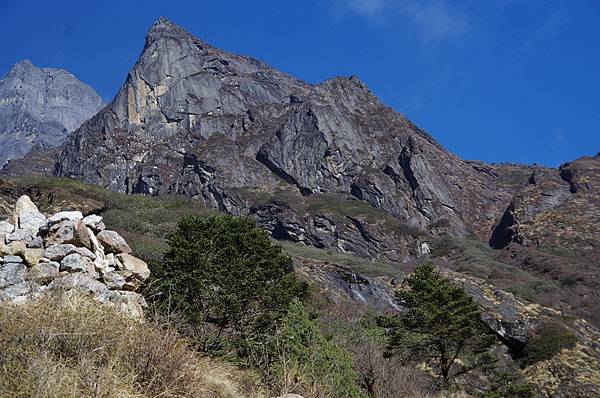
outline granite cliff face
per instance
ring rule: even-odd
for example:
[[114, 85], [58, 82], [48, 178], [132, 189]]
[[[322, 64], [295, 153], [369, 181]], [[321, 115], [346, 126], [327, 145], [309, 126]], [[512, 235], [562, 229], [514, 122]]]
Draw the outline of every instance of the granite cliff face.
[[[106, 187], [117, 192], [150, 194], [176, 193], [198, 198], [208, 205], [237, 214], [252, 214], [277, 237], [370, 257], [384, 256], [396, 260], [425, 253], [432, 237], [443, 232], [459, 235], [474, 234], [486, 238], [497, 214], [509, 202], [508, 192], [496, 186], [497, 173], [484, 164], [465, 162], [444, 150], [431, 137], [382, 103], [356, 78], [334, 78], [315, 85], [304, 83], [253, 59], [221, 51], [197, 39], [165, 19], [160, 19], [148, 32], [142, 53], [116, 96], [109, 105], [69, 136], [59, 155], [56, 173]], [[395, 228], [383, 228], [374, 213], [392, 216]], [[351, 207], [364, 206], [365, 212], [344, 213], [337, 203], [344, 203]]]
[[0, 81], [0, 168], [10, 159], [21, 158], [33, 148], [47, 149], [61, 145], [68, 133], [74, 130], [101, 108], [102, 101], [92, 88], [81, 82], [65, 70], [50, 68], [38, 68], [27, 59], [16, 64]]

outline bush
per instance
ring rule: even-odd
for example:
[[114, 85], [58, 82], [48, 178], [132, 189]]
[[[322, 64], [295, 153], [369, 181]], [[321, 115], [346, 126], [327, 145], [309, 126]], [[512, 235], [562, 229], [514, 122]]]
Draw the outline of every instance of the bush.
[[567, 328], [555, 321], [545, 321], [536, 329], [535, 334], [531, 341], [525, 348], [523, 352], [523, 366], [527, 366], [550, 359], [562, 350], [572, 348], [576, 345], [577, 339]]
[[533, 385], [527, 382], [513, 361], [506, 358], [497, 358], [489, 367], [482, 369], [484, 375], [488, 381], [488, 385], [482, 390], [486, 391], [480, 395], [483, 398], [529, 398], [533, 397], [535, 391]]
[[276, 379], [282, 384], [280, 388], [285, 392], [292, 391], [312, 397], [345, 398], [364, 397], [356, 383], [357, 377], [352, 368], [352, 360], [348, 353], [339, 347], [332, 341], [322, 335], [317, 324], [313, 321], [302, 303], [296, 299], [290, 304], [287, 316], [284, 320], [276, 341], [277, 361], [273, 368]]
[[155, 276], [159, 278], [159, 284], [171, 303], [183, 312], [188, 322], [197, 327], [209, 324], [215, 326], [211, 338], [202, 340], [202, 348], [211, 351], [222, 349], [225, 342], [232, 344], [239, 358], [247, 357], [253, 345], [263, 345], [275, 332], [278, 322], [285, 314], [289, 304], [293, 298], [303, 296], [307, 290], [307, 285], [297, 280], [294, 273], [292, 258], [282, 255], [281, 247], [272, 243], [266, 232], [257, 228], [253, 220], [225, 215], [206, 218], [191, 216], [185, 217], [178, 223], [177, 228], [167, 239], [169, 247], [165, 254], [162, 266], [155, 270]]
[[199, 356], [181, 340], [173, 328], [157, 319], [143, 322], [127, 318], [115, 308], [102, 305], [84, 296], [61, 297], [49, 295], [21, 305], [3, 304], [0, 308], [0, 395], [4, 397], [174, 397], [187, 397], [228, 398], [258, 396], [257, 390], [250, 374]]

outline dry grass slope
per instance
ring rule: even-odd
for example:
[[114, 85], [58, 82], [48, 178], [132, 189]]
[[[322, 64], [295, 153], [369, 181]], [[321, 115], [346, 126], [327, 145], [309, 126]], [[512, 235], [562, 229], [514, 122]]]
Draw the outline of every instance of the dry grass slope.
[[234, 368], [217, 361], [201, 357], [187, 345], [172, 328], [157, 321], [142, 322], [128, 319], [115, 309], [102, 305], [82, 296], [63, 297], [48, 296], [22, 305], [4, 305], [0, 309], [0, 397], [38, 397], [42, 398], [67, 397], [176, 397], [245, 398], [262, 397], [252, 374]]

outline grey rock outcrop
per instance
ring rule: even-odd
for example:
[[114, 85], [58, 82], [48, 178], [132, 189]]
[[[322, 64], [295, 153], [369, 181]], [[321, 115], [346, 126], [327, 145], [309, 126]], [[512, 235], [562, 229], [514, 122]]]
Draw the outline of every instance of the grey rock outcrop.
[[136, 292], [140, 285], [150, 275], [147, 263], [130, 255], [129, 245], [114, 231], [102, 231], [125, 246], [110, 246], [111, 253], [107, 253], [92, 229], [85, 224], [85, 219], [93, 226], [103, 226], [101, 216], [89, 216], [85, 218], [80, 212], [60, 212], [46, 218], [27, 196], [22, 196], [14, 207], [13, 214], [9, 220], [4, 221], [2, 225], [16, 226], [15, 232], [7, 233], [11, 228], [4, 228], [5, 232], [0, 232], [0, 301], [22, 302], [46, 292], [54, 292], [67, 293], [77, 291], [89, 294], [99, 301], [115, 305], [132, 316], [141, 317], [145, 302], [142, 296]]
[[[307, 84], [272, 68], [257, 60], [224, 52], [201, 41], [165, 19], [159, 19], [148, 32], [143, 52], [114, 99], [104, 109], [69, 136], [59, 155], [56, 174], [104, 186], [118, 192], [154, 195], [173, 193], [197, 198], [212, 207], [235, 214], [251, 214], [278, 239], [288, 239], [368, 257], [383, 257], [399, 260], [420, 255], [429, 239], [426, 235], [448, 232], [458, 235], [474, 234], [486, 237], [498, 213], [508, 202], [510, 196], [496, 185], [496, 176], [491, 168], [462, 160], [447, 152], [426, 133], [380, 102], [358, 78], [334, 78], [315, 85]], [[370, 223], [355, 212], [333, 217], [340, 201], [356, 207], [351, 201], [382, 212], [396, 220], [402, 227], [384, 230], [379, 223]], [[313, 202], [323, 203], [325, 198], [331, 202], [330, 207], [316, 206]], [[415, 229], [427, 232], [415, 237]], [[306, 204], [302, 210], [295, 204]]]
[[68, 133], [79, 127], [81, 123], [96, 113], [102, 107], [102, 101], [92, 88], [86, 85], [65, 70], [52, 68], [38, 68], [27, 59], [16, 64], [0, 81], [0, 168], [10, 159], [20, 158], [34, 148], [52, 148], [61, 145]]
[[557, 169], [537, 167], [532, 170], [527, 183], [518, 190], [493, 229], [489, 242], [491, 247], [498, 249], [504, 248], [514, 242], [525, 246], [538, 247], [559, 247], [563, 249], [579, 250], [583, 254], [597, 259], [600, 254], [600, 189], [600, 154], [593, 157], [583, 157], [562, 165]]

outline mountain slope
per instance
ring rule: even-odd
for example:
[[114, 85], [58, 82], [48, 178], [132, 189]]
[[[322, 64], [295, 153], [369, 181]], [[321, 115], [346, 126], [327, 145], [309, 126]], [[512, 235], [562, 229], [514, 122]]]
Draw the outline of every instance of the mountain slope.
[[79, 127], [81, 123], [97, 112], [102, 105], [102, 101], [92, 88], [79, 81], [65, 70], [50, 68], [38, 68], [27, 59], [16, 64], [0, 82], [0, 167], [10, 159], [20, 158], [34, 148], [50, 148], [60, 146], [67, 134]]
[[[524, 370], [526, 377], [536, 384], [543, 396], [597, 396], [600, 371], [600, 351], [597, 328], [581, 319], [567, 308], [556, 307], [556, 302], [551, 300], [542, 305], [504, 291], [507, 287], [512, 291], [527, 278], [526, 274], [513, 267], [506, 270], [508, 278], [513, 278], [502, 286], [490, 283], [494, 278], [481, 279], [472, 276], [468, 269], [462, 268], [460, 274], [444, 268], [453, 267], [454, 257], [448, 256], [445, 260], [438, 257], [432, 259], [441, 269], [445, 276], [462, 285], [481, 307], [484, 320], [500, 338], [505, 348], [499, 345], [496, 354], [506, 360], [509, 352], [518, 360], [520, 352], [532, 341], [547, 322], [559, 322], [578, 338], [578, 344]], [[164, 238], [184, 215], [192, 213], [202, 217], [214, 214], [214, 210], [204, 208], [200, 201], [182, 197], [164, 197], [154, 198], [138, 195], [121, 195], [98, 187], [67, 179], [30, 177], [0, 179], [0, 216], [9, 214], [14, 200], [23, 194], [28, 193], [44, 212], [54, 212], [60, 209], [80, 210], [85, 214], [94, 213], [102, 215], [108, 228], [118, 231], [130, 243], [134, 253], [150, 263], [159, 261], [166, 244]], [[419, 261], [408, 264], [379, 263], [346, 255], [333, 254], [310, 247], [288, 243], [284, 245], [285, 253], [294, 256], [297, 273], [314, 286], [316, 306], [333, 320], [346, 313], [356, 316], [366, 310], [393, 313], [403, 309], [394, 296], [394, 290], [405, 285], [405, 276]], [[506, 265], [495, 263], [485, 270], [491, 274], [505, 271]]]
[[[316, 85], [304, 83], [253, 59], [224, 52], [204, 43], [165, 19], [159, 19], [148, 32], [142, 53], [116, 96], [108, 106], [69, 136], [59, 156], [57, 173], [106, 187], [117, 192], [151, 194], [177, 193], [202, 199], [207, 205], [238, 214], [252, 214], [276, 236], [371, 257], [383, 256], [397, 260], [426, 252], [431, 237], [446, 232], [462, 236], [473, 233], [485, 239], [498, 213], [509, 200], [508, 192], [496, 186], [494, 170], [482, 164], [465, 162], [441, 148], [431, 137], [382, 103], [356, 78], [335, 78]], [[396, 228], [384, 228], [370, 216], [373, 211], [390, 215]], [[339, 202], [356, 207], [364, 206], [364, 213], [340, 211]]]

